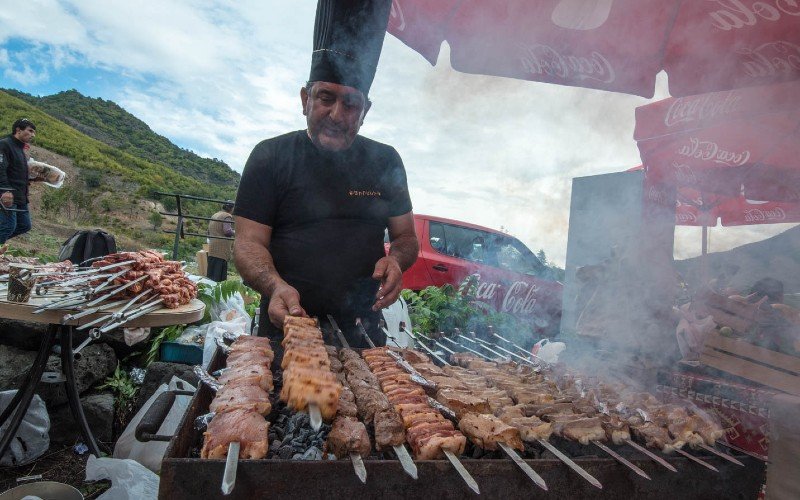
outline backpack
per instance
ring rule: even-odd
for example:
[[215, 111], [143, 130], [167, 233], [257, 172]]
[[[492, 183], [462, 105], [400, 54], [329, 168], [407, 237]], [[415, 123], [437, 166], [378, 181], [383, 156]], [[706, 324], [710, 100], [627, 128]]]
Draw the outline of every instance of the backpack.
[[58, 261], [69, 260], [74, 264], [79, 265], [90, 259], [116, 253], [116, 245], [114, 236], [100, 229], [93, 230], [82, 230], [75, 233], [62, 244], [58, 257]]

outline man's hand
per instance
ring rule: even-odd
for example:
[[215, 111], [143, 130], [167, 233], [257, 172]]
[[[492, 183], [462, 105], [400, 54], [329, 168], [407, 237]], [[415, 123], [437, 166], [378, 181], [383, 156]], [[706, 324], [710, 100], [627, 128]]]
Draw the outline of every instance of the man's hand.
[[13, 203], [13, 195], [10, 191], [6, 191], [0, 195], [0, 203], [1, 203], [7, 208], [11, 207]]
[[283, 283], [275, 287], [271, 295], [268, 307], [268, 314], [271, 323], [280, 329], [283, 327], [284, 318], [288, 315], [308, 317], [304, 309], [300, 305], [300, 297], [298, 291], [294, 288], [287, 284]]
[[402, 288], [402, 270], [396, 258], [392, 256], [387, 256], [382, 258], [376, 263], [372, 277], [377, 280], [380, 280], [380, 286], [376, 296], [377, 299], [372, 308], [373, 311], [378, 311], [390, 305], [396, 301]]

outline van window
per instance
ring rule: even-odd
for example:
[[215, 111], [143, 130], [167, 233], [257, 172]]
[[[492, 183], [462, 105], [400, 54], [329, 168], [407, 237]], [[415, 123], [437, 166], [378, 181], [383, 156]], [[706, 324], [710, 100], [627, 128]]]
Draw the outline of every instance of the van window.
[[497, 237], [492, 247], [492, 251], [496, 256], [496, 265], [500, 268], [519, 273], [534, 275], [538, 275], [544, 267], [537, 257], [523, 244], [517, 239], [510, 237]]
[[454, 257], [482, 263], [486, 261], [487, 254], [486, 249], [486, 243], [489, 239], [491, 235], [487, 232], [468, 228], [435, 222], [430, 222], [430, 242], [432, 247], [439, 252]]

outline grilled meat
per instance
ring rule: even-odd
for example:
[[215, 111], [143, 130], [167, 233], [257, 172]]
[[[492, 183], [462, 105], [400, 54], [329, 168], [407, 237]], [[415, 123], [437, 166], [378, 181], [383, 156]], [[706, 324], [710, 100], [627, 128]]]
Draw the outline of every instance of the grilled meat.
[[253, 411], [265, 416], [269, 414], [271, 410], [271, 405], [268, 394], [263, 389], [256, 385], [248, 385], [232, 386], [224, 385], [215, 396], [210, 405], [210, 411], [218, 413], [242, 409]]
[[246, 459], [260, 459], [266, 456], [268, 449], [268, 430], [269, 424], [262, 416], [255, 412], [247, 410], [234, 410], [228, 412], [218, 413], [213, 417], [204, 435], [204, 444], [201, 450], [201, 458], [221, 459], [227, 457], [228, 445], [232, 442], [240, 442], [239, 458]]
[[368, 433], [364, 424], [355, 419], [343, 416], [339, 416], [334, 421], [331, 430], [327, 436], [326, 445], [327, 451], [334, 454], [338, 458], [343, 458], [348, 456], [352, 453], [356, 453], [366, 458], [371, 452], [371, 446]]
[[243, 385], [254, 385], [260, 387], [264, 390], [270, 392], [273, 390], [273, 382], [272, 375], [268, 367], [264, 365], [250, 365], [246, 366], [238, 366], [226, 369], [223, 374], [218, 378], [219, 382], [227, 387], [231, 387]]
[[491, 415], [470, 413], [459, 420], [459, 428], [475, 445], [487, 450], [496, 450], [498, 447], [498, 443], [505, 443], [510, 446], [521, 451], [525, 449], [520, 437], [520, 430], [507, 424], [498, 418]]

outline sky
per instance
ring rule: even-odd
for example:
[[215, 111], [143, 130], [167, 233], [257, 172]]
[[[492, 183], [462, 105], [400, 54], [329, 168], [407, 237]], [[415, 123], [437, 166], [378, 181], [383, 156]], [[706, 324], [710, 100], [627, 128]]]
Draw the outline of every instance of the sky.
[[[204, 156], [221, 159], [240, 173], [253, 146], [266, 138], [305, 127], [298, 90], [308, 77], [316, 1], [139, 0], [30, 0], [23, 2], [0, 1], [0, 85], [40, 96], [74, 88], [85, 95], [114, 101], [178, 145]], [[360, 134], [394, 146], [403, 158], [415, 212], [453, 218], [511, 232], [533, 250], [544, 249], [550, 261], [563, 266], [566, 252], [572, 177], [621, 171], [642, 163], [633, 137], [635, 107], [668, 97], [666, 75], [660, 73], [654, 99], [586, 89], [459, 73], [450, 68], [446, 43], [435, 68], [391, 35], [387, 35], [370, 97], [373, 103]], [[710, 248], [714, 252], [764, 238], [792, 226], [790, 225], [711, 229]], [[700, 228], [677, 228], [675, 254], [679, 259], [700, 253]]]

